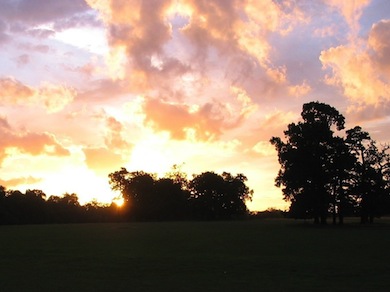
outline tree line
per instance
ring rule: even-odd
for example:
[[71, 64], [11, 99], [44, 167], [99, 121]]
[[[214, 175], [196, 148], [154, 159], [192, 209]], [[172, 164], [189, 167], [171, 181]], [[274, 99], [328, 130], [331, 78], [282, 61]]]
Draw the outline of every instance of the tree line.
[[242, 174], [233, 175], [227, 172], [220, 174], [208, 171], [198, 175], [194, 175], [192, 179], [188, 180], [185, 174], [181, 172], [175, 165], [172, 172], [166, 174], [165, 178], [157, 178], [156, 175], [141, 171], [129, 172], [124, 168], [109, 175], [110, 183], [113, 190], [120, 191], [125, 201], [124, 208], [127, 213], [126, 216], [131, 220], [184, 220], [188, 219], [205, 220], [227, 220], [246, 216], [248, 213], [246, 202], [252, 199], [253, 191], [246, 186], [247, 177]]
[[[290, 203], [289, 215], [295, 218], [314, 218], [314, 222], [326, 224], [328, 216], [331, 215], [334, 223], [338, 222], [342, 225], [345, 216], [360, 216], [362, 223], [373, 222], [374, 218], [390, 213], [390, 164], [389, 145], [379, 145], [370, 135], [359, 126], [349, 129], [344, 132], [345, 118], [339, 111], [330, 105], [318, 102], [311, 102], [303, 105], [301, 114], [302, 120], [297, 123], [290, 123], [284, 133], [285, 138], [284, 142], [280, 137], [272, 137], [270, 141], [276, 148], [280, 165], [280, 169], [275, 180], [276, 186], [282, 188], [284, 199]], [[335, 131], [344, 135], [335, 135]]]
[[0, 186], [0, 224], [28, 224], [69, 223], [107, 222], [120, 221], [120, 213], [117, 206], [114, 204], [107, 206], [99, 204], [95, 201], [84, 205], [80, 205], [77, 194], [65, 194], [62, 196], [51, 196], [47, 198], [46, 194], [40, 190], [27, 190], [23, 193], [18, 190], [6, 190], [4, 186]]
[[28, 190], [23, 193], [17, 190], [8, 190], [0, 185], [0, 224], [29, 224], [62, 223], [108, 222], [129, 221], [194, 220], [225, 220], [242, 218], [249, 214], [246, 204], [252, 197], [253, 191], [246, 186], [247, 178], [242, 174], [233, 175], [226, 172], [219, 174], [209, 171], [198, 175], [194, 175], [192, 180], [188, 180], [185, 174], [179, 171], [178, 167], [174, 167], [172, 171], [162, 178], [158, 178], [155, 174], [147, 173], [142, 171], [130, 172], [123, 168], [108, 175], [112, 189], [120, 192], [124, 200], [124, 204], [120, 207], [113, 203], [109, 205], [102, 205], [96, 202], [81, 205], [76, 194], [66, 194], [62, 196], [51, 196], [47, 198], [46, 194], [40, 190]]

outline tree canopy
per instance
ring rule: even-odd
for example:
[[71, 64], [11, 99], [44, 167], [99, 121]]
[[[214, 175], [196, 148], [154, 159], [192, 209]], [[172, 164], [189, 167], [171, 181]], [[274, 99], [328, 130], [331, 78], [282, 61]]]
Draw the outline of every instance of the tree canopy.
[[230, 219], [245, 216], [248, 212], [246, 205], [246, 201], [251, 200], [253, 192], [246, 185], [247, 178], [242, 174], [233, 175], [229, 173], [225, 172], [221, 175], [213, 172], [205, 172], [198, 175], [194, 175], [192, 180], [188, 180], [184, 174], [176, 170], [167, 174], [165, 178], [158, 178], [154, 175], [142, 172], [128, 172], [124, 167], [120, 170], [110, 174], [109, 176], [112, 189], [120, 192], [125, 200], [125, 207], [130, 218], [136, 220], [155, 220], [192, 219], [211, 220]]
[[316, 223], [326, 223], [329, 212], [333, 213], [333, 221], [336, 222], [336, 215], [338, 215], [340, 224], [347, 212], [359, 212], [363, 222], [372, 221], [374, 216], [381, 214], [377, 203], [388, 201], [388, 177], [385, 175], [389, 169], [389, 157], [387, 153], [388, 147], [379, 150], [367, 132], [362, 131], [359, 126], [346, 131], [346, 137], [336, 136], [335, 131], [339, 133], [344, 129], [345, 118], [338, 110], [326, 104], [318, 102], [311, 102], [304, 105], [301, 113], [302, 121], [289, 124], [285, 132], [285, 142], [279, 137], [272, 137], [270, 141], [276, 148], [280, 165], [280, 169], [275, 180], [276, 186], [282, 187], [283, 195], [285, 200], [291, 202], [290, 209], [291, 215], [297, 218], [313, 218]]

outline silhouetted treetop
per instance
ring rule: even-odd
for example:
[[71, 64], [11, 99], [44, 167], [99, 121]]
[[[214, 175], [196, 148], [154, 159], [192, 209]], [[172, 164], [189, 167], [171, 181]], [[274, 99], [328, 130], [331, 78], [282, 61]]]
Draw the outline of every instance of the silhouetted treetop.
[[303, 109], [301, 115], [304, 123], [310, 124], [317, 123], [325, 125], [329, 128], [333, 125], [336, 125], [338, 131], [344, 129], [345, 120], [344, 116], [340, 114], [338, 110], [331, 106], [327, 104], [316, 101], [316, 102], [307, 103], [303, 105]]
[[358, 126], [346, 131], [346, 138], [334, 136], [333, 126], [339, 131], [344, 128], [345, 118], [334, 108], [327, 104], [316, 102], [311, 102], [303, 105], [301, 116], [303, 120], [296, 123], [289, 124], [285, 133], [285, 142], [279, 137], [271, 137], [270, 142], [276, 147], [280, 169], [275, 180], [275, 185], [282, 188], [284, 199], [291, 202], [290, 213], [295, 217], [305, 218], [312, 217], [316, 223], [326, 223], [326, 219], [329, 212], [333, 212], [333, 222], [336, 222], [336, 214], [341, 224], [346, 213], [360, 212], [363, 223], [371, 220], [380, 213], [378, 206], [389, 200], [389, 180], [385, 173], [389, 166], [390, 157], [386, 152], [389, 148], [385, 147], [380, 150], [376, 147], [375, 141], [371, 140], [370, 135]]

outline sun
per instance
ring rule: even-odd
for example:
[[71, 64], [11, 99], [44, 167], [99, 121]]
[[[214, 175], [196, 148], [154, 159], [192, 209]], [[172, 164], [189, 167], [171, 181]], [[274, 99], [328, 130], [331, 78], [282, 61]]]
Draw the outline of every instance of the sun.
[[125, 201], [124, 198], [120, 197], [121, 198], [117, 198], [113, 199], [113, 203], [115, 203], [117, 207], [123, 207]]

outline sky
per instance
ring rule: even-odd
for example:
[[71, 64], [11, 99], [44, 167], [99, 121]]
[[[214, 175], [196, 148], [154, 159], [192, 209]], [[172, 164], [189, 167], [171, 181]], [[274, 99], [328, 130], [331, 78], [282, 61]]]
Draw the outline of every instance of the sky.
[[390, 143], [390, 1], [384, 0], [105, 0], [0, 0], [0, 184], [9, 189], [41, 189], [49, 196], [76, 192], [82, 204], [92, 200], [109, 202], [118, 195], [110, 190], [108, 174], [125, 167], [130, 171], [142, 170], [163, 176], [176, 164], [191, 177], [206, 171], [242, 173], [248, 177], [247, 185], [254, 190], [253, 200], [247, 205], [252, 211], [270, 208], [286, 208], [281, 191], [273, 185], [279, 168], [276, 151], [269, 142], [272, 135], [281, 137], [288, 124], [299, 121], [303, 104], [312, 101], [324, 102], [336, 108], [346, 117], [346, 129], [359, 125], [379, 143]]

